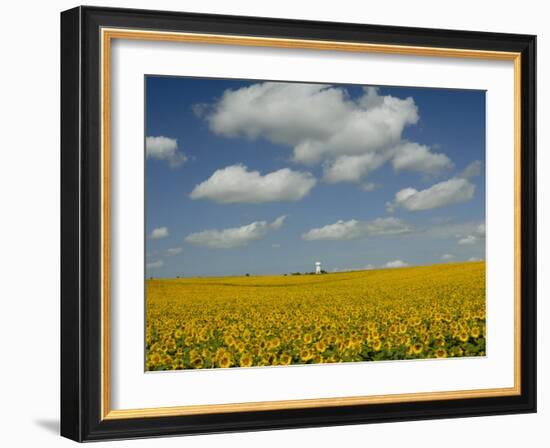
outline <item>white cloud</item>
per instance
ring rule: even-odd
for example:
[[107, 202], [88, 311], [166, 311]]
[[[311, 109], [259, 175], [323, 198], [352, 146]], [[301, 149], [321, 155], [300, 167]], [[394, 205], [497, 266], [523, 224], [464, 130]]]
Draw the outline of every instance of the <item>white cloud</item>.
[[399, 268], [408, 266], [408, 263], [405, 262], [399, 259], [397, 260], [395, 260], [387, 262], [383, 267], [388, 268]]
[[456, 236], [459, 238], [458, 243], [460, 245], [471, 245], [475, 244], [479, 241], [483, 240], [486, 236], [485, 225], [483, 222], [474, 228], [473, 231], [466, 235], [467, 236], [461, 235]]
[[149, 270], [150, 269], [156, 269], [161, 268], [164, 264], [163, 260], [157, 260], [159, 261], [151, 262], [146, 264], [146, 268]]
[[442, 255], [441, 259], [444, 260], [450, 260], [454, 259], [454, 255], [450, 254], [446, 254]]
[[310, 173], [294, 171], [286, 168], [263, 175], [258, 171], [249, 171], [245, 165], [232, 165], [214, 172], [210, 178], [197, 185], [190, 194], [191, 199], [208, 199], [220, 203], [258, 203], [278, 201], [296, 201], [305, 197], [316, 184], [316, 180]]
[[485, 238], [486, 234], [486, 227], [484, 223], [482, 223], [478, 225], [475, 231], [476, 235], [482, 238]]
[[400, 171], [404, 170], [420, 172], [425, 174], [436, 175], [450, 169], [454, 166], [453, 162], [444, 154], [431, 152], [427, 146], [405, 141], [404, 143], [395, 148], [395, 156], [393, 157], [392, 164], [395, 171]]
[[327, 225], [320, 228], [314, 228], [302, 235], [303, 239], [311, 241], [316, 240], [345, 240], [357, 238], [365, 234], [361, 222], [354, 219], [351, 220], [347, 221], [340, 220], [333, 224]]
[[204, 117], [210, 108], [209, 104], [205, 103], [199, 103], [192, 105], [191, 108], [193, 112], [196, 116], [200, 118]]
[[284, 222], [286, 216], [281, 216], [270, 223], [263, 221], [256, 221], [244, 226], [219, 230], [216, 229], [206, 230], [188, 235], [185, 239], [185, 241], [194, 245], [217, 249], [227, 249], [246, 245], [252, 241], [261, 239], [272, 231], [280, 229]]
[[461, 245], [470, 245], [475, 244], [478, 240], [479, 239], [475, 236], [473, 235], [469, 235], [467, 236], [462, 238], [458, 240], [458, 244]]
[[408, 233], [412, 231], [412, 227], [403, 221], [397, 218], [393, 217], [389, 217], [385, 218], [379, 218], [369, 221], [365, 223], [366, 230], [368, 235], [374, 236], [379, 235], [394, 235], [399, 234]]
[[177, 139], [170, 138], [162, 136], [148, 136], [146, 139], [146, 157], [154, 159], [167, 161], [172, 168], [175, 168], [183, 164], [187, 159], [186, 155], [178, 150], [178, 146]]
[[333, 161], [327, 162], [324, 166], [324, 174], [323, 178], [327, 183], [350, 182], [358, 182], [367, 176], [367, 174], [377, 169], [387, 160], [387, 156], [377, 153], [371, 152], [362, 155], [344, 156], [339, 157]]
[[470, 258], [466, 261], [473, 262], [477, 262], [482, 261], [482, 259], [477, 257], [472, 257]]
[[373, 264], [368, 264], [363, 267], [363, 270], [372, 270], [376, 268]]
[[379, 188], [380, 187], [379, 185], [372, 182], [364, 184], [361, 187], [362, 190], [366, 192], [370, 192], [375, 190]]
[[446, 239], [451, 238], [456, 239], [471, 234], [478, 234], [479, 230], [484, 228], [484, 224], [477, 221], [470, 221], [459, 223], [450, 222], [446, 222], [429, 227], [424, 231], [433, 237], [442, 238]]
[[219, 100], [211, 104], [200, 103], [193, 106], [194, 113], [207, 121], [210, 129], [215, 134], [231, 138], [264, 139], [291, 149], [293, 162], [311, 165], [323, 162], [325, 166], [324, 179], [328, 182], [357, 182], [392, 158], [395, 171], [407, 170], [430, 174], [438, 174], [453, 167], [452, 161], [444, 154], [432, 152], [427, 146], [401, 140], [405, 128], [418, 122], [419, 118], [418, 109], [413, 98], [399, 98], [389, 95], [380, 95], [378, 87], [364, 87], [361, 95], [353, 99], [346, 88], [320, 84], [263, 82], [233, 90], [227, 89]]
[[228, 137], [244, 137], [252, 140], [260, 138], [292, 148], [294, 161], [309, 164], [346, 155], [359, 155], [374, 151], [384, 150], [399, 143], [404, 128], [419, 121], [417, 106], [412, 98], [400, 99], [390, 95], [380, 96], [377, 88], [367, 87], [358, 99], [351, 99], [346, 88], [315, 84], [284, 83], [264, 82], [234, 90], [226, 90], [219, 101], [212, 106], [212, 110], [206, 117], [210, 128], [214, 133]]
[[302, 239], [310, 241], [321, 240], [347, 240], [369, 236], [392, 235], [407, 233], [412, 230], [411, 226], [399, 219], [392, 217], [386, 218], [379, 218], [369, 221], [361, 221], [353, 219], [346, 221], [340, 220], [335, 223], [318, 228], [312, 229], [302, 235]]
[[281, 228], [285, 221], [287, 216], [286, 215], [282, 215], [274, 220], [270, 225], [269, 223], [270, 228], [277, 230]]
[[471, 200], [474, 194], [475, 186], [466, 179], [462, 178], [452, 178], [448, 180], [438, 183], [424, 190], [419, 191], [413, 188], [405, 188], [396, 193], [394, 201], [387, 203], [387, 207], [388, 211], [392, 211], [396, 208], [403, 208], [410, 211], [417, 211], [426, 210], [443, 207]]
[[160, 227], [152, 230], [150, 237], [152, 239], [158, 239], [165, 238], [169, 236], [169, 232], [167, 227]]
[[167, 252], [167, 254], [172, 256], [177, 255], [181, 253], [183, 249], [180, 247], [176, 247], [172, 248], [168, 248], [166, 252]]
[[465, 178], [469, 178], [479, 176], [481, 173], [482, 163], [480, 160], [476, 160], [469, 164], [462, 172], [459, 177]]

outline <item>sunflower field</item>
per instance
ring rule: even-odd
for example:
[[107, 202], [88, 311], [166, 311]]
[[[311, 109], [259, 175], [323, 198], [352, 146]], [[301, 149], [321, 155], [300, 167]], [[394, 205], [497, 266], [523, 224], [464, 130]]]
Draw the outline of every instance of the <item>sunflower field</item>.
[[154, 279], [146, 280], [146, 367], [148, 371], [159, 370], [272, 366], [299, 364], [485, 356], [485, 329], [485, 262], [468, 262], [415, 267], [334, 273], [322, 275]]

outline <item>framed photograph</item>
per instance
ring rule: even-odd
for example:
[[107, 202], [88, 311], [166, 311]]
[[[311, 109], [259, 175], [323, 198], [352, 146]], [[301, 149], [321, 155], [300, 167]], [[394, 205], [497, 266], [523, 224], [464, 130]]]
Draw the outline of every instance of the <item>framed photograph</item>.
[[61, 13], [61, 120], [62, 222], [61, 434], [80, 441], [536, 412], [536, 353], [535, 36], [88, 7], [80, 7]]

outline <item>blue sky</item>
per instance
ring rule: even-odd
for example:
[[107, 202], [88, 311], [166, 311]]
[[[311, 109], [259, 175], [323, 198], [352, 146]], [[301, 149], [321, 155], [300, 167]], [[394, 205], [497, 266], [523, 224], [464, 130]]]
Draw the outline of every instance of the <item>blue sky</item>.
[[328, 271], [440, 263], [485, 258], [485, 91], [475, 91], [375, 86], [331, 85], [146, 76], [146, 275], [155, 277], [272, 274], [312, 271], [316, 260]]

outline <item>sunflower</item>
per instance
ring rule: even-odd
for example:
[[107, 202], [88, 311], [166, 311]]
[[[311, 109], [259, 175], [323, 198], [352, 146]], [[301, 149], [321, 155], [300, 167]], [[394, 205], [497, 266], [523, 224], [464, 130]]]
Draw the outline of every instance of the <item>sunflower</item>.
[[286, 353], [284, 353], [279, 357], [279, 361], [280, 365], [288, 365], [291, 363], [292, 359], [292, 357]]
[[456, 357], [460, 357], [463, 356], [463, 352], [462, 348], [458, 347], [459, 346], [454, 346], [451, 350], [451, 355]]
[[151, 364], [155, 366], [157, 365], [161, 362], [161, 358], [159, 354], [157, 353], [153, 353], [150, 358], [150, 360]]
[[276, 337], [269, 341], [269, 347], [272, 349], [277, 349], [280, 345], [281, 343], [280, 338]]
[[447, 356], [447, 351], [441, 347], [434, 352], [435, 357], [438, 358], [446, 358]]
[[461, 331], [458, 336], [459, 340], [463, 342], [467, 342], [469, 338], [469, 336], [467, 332], [465, 331]]
[[209, 338], [208, 330], [204, 329], [200, 331], [199, 336], [199, 340], [202, 342], [206, 342]]
[[235, 344], [235, 340], [233, 336], [231, 334], [226, 336], [225, 335], [224, 340], [225, 344], [230, 347], [234, 345]]
[[309, 349], [305, 348], [303, 348], [300, 352], [300, 358], [301, 360], [306, 362], [310, 360], [313, 356], [313, 355]]
[[316, 355], [312, 358], [312, 362], [315, 364], [319, 364], [324, 363], [324, 358], [320, 355]]
[[198, 369], [202, 368], [204, 366], [204, 362], [202, 358], [200, 357], [196, 357], [191, 360], [191, 364], [193, 368]]
[[232, 363], [232, 361], [231, 357], [229, 353], [224, 353], [224, 355], [219, 359], [218, 364], [219, 362], [219, 367], [224, 368], [226, 368], [231, 367]]
[[326, 349], [327, 348], [325, 343], [323, 341], [319, 341], [314, 344], [315, 348], [319, 353], [323, 353]]
[[268, 359], [268, 365], [272, 365], [274, 366], [278, 364], [278, 360], [276, 354], [270, 353], [268, 356], [267, 361]]
[[252, 366], [253, 362], [253, 358], [249, 353], [245, 353], [241, 355], [240, 362], [240, 366], [243, 367], [248, 367]]
[[[322, 278], [318, 277], [284, 278], [280, 276], [260, 277], [251, 282], [248, 278], [156, 280], [146, 282], [147, 291], [145, 341], [147, 370], [161, 370], [286, 364], [291, 363], [351, 362], [378, 359], [436, 358], [436, 350], [443, 349], [448, 357], [479, 356], [485, 352], [485, 265], [468, 263], [410, 269], [411, 277], [393, 276], [393, 272], [370, 273], [367, 283], [363, 274], [337, 274]], [[341, 275], [345, 283], [332, 284]], [[264, 288], [275, 284], [278, 288]]]

